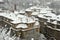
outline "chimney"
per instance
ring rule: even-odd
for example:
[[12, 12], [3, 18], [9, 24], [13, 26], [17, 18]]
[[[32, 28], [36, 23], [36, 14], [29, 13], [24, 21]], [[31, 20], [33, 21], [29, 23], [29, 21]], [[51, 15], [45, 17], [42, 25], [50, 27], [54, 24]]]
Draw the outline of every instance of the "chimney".
[[28, 9], [25, 11], [26, 15], [30, 17], [32, 13], [32, 10]]
[[16, 5], [15, 3], [13, 6], [13, 9], [11, 10], [14, 14], [14, 10], [15, 12], [17, 10]]
[[14, 4], [14, 10], [17, 10], [16, 4]]

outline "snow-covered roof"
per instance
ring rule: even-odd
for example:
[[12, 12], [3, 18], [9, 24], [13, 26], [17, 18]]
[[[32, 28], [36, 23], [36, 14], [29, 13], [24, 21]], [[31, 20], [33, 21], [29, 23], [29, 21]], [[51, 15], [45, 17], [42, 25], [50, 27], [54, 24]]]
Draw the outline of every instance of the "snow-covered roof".
[[[0, 13], [0, 16], [3, 16], [8, 18], [14, 21], [10, 22], [15, 24], [20, 23], [34, 23], [35, 21], [35, 19], [31, 17], [29, 17], [25, 15], [21, 15], [18, 13], [26, 13], [23, 11], [19, 11], [21, 12], [16, 11], [15, 10], [13, 14], [12, 12], [10, 13]], [[33, 12], [32, 15], [36, 15], [41, 18], [44, 18], [50, 20], [51, 19], [55, 19], [60, 20], [60, 19], [57, 19], [57, 17], [60, 17], [60, 16], [56, 16], [55, 14], [51, 13], [51, 11], [46, 11], [51, 9], [47, 7], [48, 8], [43, 8], [39, 7], [39, 8], [35, 6], [30, 8], [34, 8], [41, 9], [40, 12]], [[29, 8], [24, 11], [28, 11], [32, 12], [33, 11]], [[47, 17], [44, 16], [51, 16], [51, 18]]]
[[32, 10], [34, 9], [38, 10], [39, 8], [39, 10], [43, 8], [36, 6], [31, 6], [33, 7], [28, 8]]
[[31, 3], [29, 3], [29, 5], [34, 5]]
[[21, 21], [19, 20], [14, 20], [16, 21], [11, 21], [11, 23], [16, 24], [21, 23]]
[[16, 15], [13, 13], [1, 13], [1, 16], [3, 16], [12, 20], [13, 20], [17, 19]]
[[18, 11], [14, 11], [15, 14], [19, 14], [21, 12]]
[[38, 15], [40, 13], [38, 12], [34, 12], [30, 15]]
[[60, 15], [55, 16], [57, 17], [56, 20], [59, 21], [60, 21]]
[[21, 11], [18, 13], [20, 13], [24, 14], [25, 12], [26, 11]]
[[46, 13], [49, 12], [44, 9], [43, 9], [39, 12], [42, 13]]
[[55, 19], [58, 21], [60, 21], [60, 17], [59, 19]]
[[18, 18], [10, 23], [16, 23], [14, 24], [19, 23], [30, 23], [35, 22], [35, 19], [31, 17], [28, 17], [24, 15], [17, 15], [16, 17]]
[[58, 17], [54, 16], [50, 19], [56, 20], [57, 18]]
[[26, 11], [33, 12], [31, 11], [33, 10], [29, 9], [24, 10]]
[[39, 19], [37, 18], [34, 19], [37, 21], [39, 21]]
[[51, 2], [47, 2], [48, 5], [52, 3]]
[[25, 24], [20, 24], [15, 27], [17, 28], [27, 28], [29, 27]]
[[0, 0], [0, 2], [5, 2], [2, 0]]
[[56, 16], [60, 18], [60, 15], [58, 15]]
[[36, 22], [34, 21], [36, 20], [31, 17], [21, 17], [17, 20], [15, 20], [10, 23], [12, 23], [16, 24], [17, 23], [31, 23]]
[[55, 21], [53, 22], [50, 23], [57, 24], [57, 21]]
[[36, 9], [38, 7], [34, 6], [32, 7], [29, 8], [31, 9]]
[[35, 19], [34, 18], [23, 15], [17, 14], [20, 12], [15, 12], [17, 13], [16, 15], [14, 11], [14, 13], [10, 12], [12, 13], [0, 13], [0, 17], [1, 16], [5, 17], [12, 20], [14, 20], [10, 22], [15, 24], [20, 23], [28, 23], [35, 22]]
[[47, 22], [50, 22], [50, 20], [49, 18]]
[[46, 18], [44, 15], [40, 14], [37, 16], [41, 18]]
[[0, 7], [0, 11], [4, 11], [1, 9]]
[[39, 22], [37, 21], [36, 20], [35, 25], [39, 25]]
[[56, 16], [56, 15], [52, 13], [48, 13], [43, 15], [50, 16], [53, 17], [51, 16]]
[[17, 17], [24, 18], [28, 17], [27, 16], [23, 15], [17, 15]]
[[48, 11], [54, 10], [52, 9], [48, 7], [45, 9]]
[[28, 20], [27, 24], [28, 23], [34, 23], [35, 21], [35, 19], [31, 17], [28, 17], [27, 21]]

